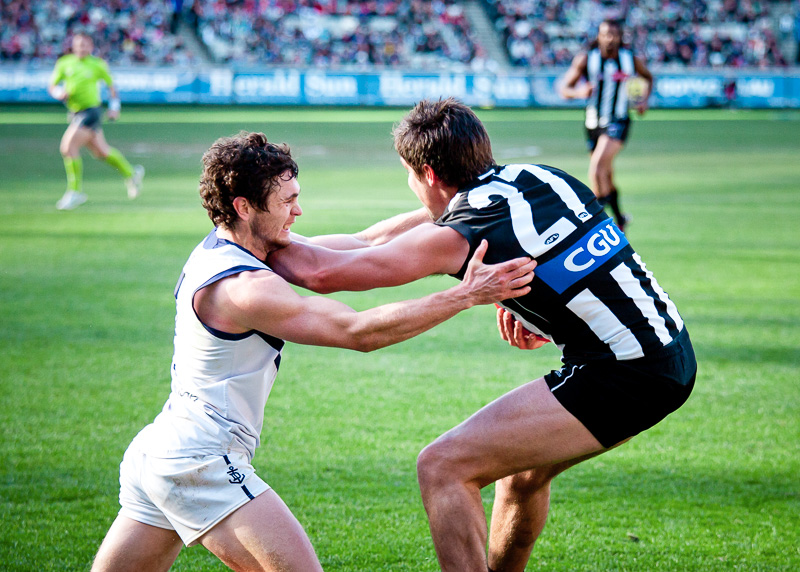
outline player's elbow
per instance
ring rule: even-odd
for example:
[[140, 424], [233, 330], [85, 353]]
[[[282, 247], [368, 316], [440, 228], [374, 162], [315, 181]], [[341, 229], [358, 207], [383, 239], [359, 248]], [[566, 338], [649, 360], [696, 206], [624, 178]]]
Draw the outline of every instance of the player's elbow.
[[320, 268], [303, 273], [300, 278], [298, 285], [319, 294], [329, 294], [340, 290], [335, 283], [336, 274], [329, 269], [325, 268]]
[[375, 331], [356, 326], [348, 332], [346, 337], [348, 341], [347, 345], [349, 349], [363, 353], [368, 353], [382, 348], [390, 344], [386, 337]]

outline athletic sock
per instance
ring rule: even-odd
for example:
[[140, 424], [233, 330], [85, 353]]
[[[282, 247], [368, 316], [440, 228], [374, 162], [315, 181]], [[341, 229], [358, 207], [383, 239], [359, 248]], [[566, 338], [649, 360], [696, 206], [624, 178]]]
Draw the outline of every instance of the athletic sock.
[[104, 161], [112, 166], [122, 174], [124, 178], [130, 178], [133, 173], [133, 168], [121, 152], [115, 148], [112, 147]]
[[67, 180], [67, 190], [79, 192], [82, 186], [82, 159], [80, 156], [74, 157], [63, 157]]
[[614, 188], [608, 196], [608, 201], [606, 202], [610, 205], [618, 225], [624, 224], [624, 216], [619, 207], [619, 202], [618, 191]]

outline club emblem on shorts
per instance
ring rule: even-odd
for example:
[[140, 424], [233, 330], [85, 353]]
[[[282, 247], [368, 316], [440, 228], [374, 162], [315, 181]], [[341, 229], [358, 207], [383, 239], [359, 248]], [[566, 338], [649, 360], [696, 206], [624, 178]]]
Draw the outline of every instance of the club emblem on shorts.
[[229, 481], [232, 484], [241, 484], [245, 479], [245, 475], [239, 472], [237, 468], [230, 464], [228, 472], [226, 473], [230, 476]]

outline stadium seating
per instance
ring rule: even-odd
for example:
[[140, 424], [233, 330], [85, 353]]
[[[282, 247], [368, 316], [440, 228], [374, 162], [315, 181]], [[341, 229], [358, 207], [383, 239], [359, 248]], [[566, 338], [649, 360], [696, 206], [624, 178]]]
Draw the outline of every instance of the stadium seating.
[[770, 2], [754, 0], [618, 0], [486, 0], [486, 7], [505, 43], [512, 65], [522, 67], [567, 65], [571, 59], [594, 35], [600, 22], [606, 18], [620, 19], [626, 31], [626, 41], [652, 65], [682, 67], [769, 67], [787, 65], [787, 58], [782, 53], [775, 34], [779, 12], [785, 14], [792, 4], [788, 1]]
[[469, 63], [476, 52], [476, 46], [461, 4], [452, 0], [438, 0], [431, 2], [418, 0], [328, 1], [294, 0], [274, 0], [262, 3], [251, 2], [227, 3], [222, 0], [197, 0], [194, 5], [200, 37], [216, 61], [252, 64], [277, 64], [366, 68], [383, 67], [413, 67], [434, 69]]
[[[112, 0], [100, 3], [87, 0], [8, 0], [0, 3], [0, 62], [50, 63], [67, 50], [72, 32], [80, 29], [95, 37], [96, 53], [113, 64], [188, 65], [202, 61], [248, 65], [282, 65], [360, 69], [405, 68], [425, 70], [465, 68], [485, 58], [486, 50], [477, 39], [462, 2], [448, 0], [196, 0], [187, 3], [189, 10], [182, 11], [183, 0]], [[510, 65], [525, 68], [567, 65], [594, 35], [601, 19], [611, 17], [623, 20], [627, 42], [652, 65], [696, 68], [753, 66], [763, 68], [786, 65], [793, 55], [782, 53], [779, 35], [794, 4], [788, 0], [480, 0], [503, 43]], [[195, 32], [203, 53], [193, 52], [176, 30], [175, 22], [183, 14]]]
[[107, 2], [92, 2], [88, 0], [14, 0], [0, 3], [2, 26], [0, 33], [0, 61], [50, 64], [68, 50], [72, 33], [83, 30], [95, 39], [95, 54], [116, 65], [139, 64], [187, 65], [195, 61], [197, 57], [186, 48], [181, 38], [171, 32], [170, 28], [175, 4], [164, 0], [111, 0]]

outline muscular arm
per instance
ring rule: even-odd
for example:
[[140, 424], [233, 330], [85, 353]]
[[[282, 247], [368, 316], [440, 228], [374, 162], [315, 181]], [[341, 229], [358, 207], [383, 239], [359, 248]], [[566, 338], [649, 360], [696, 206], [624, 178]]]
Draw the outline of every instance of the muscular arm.
[[559, 92], [561, 96], [566, 99], [584, 99], [589, 97], [592, 93], [593, 87], [590, 83], [583, 83], [579, 85], [580, 80], [584, 76], [586, 69], [588, 57], [587, 53], [580, 53], [573, 60], [570, 67], [563, 78]]
[[305, 237], [292, 233], [292, 241], [321, 246], [335, 250], [348, 250], [383, 244], [393, 239], [418, 225], [431, 222], [430, 216], [423, 207], [414, 211], [397, 215], [377, 223], [360, 232], [353, 234], [336, 234]]
[[406, 340], [433, 327], [469, 307], [527, 294], [535, 261], [521, 259], [488, 266], [481, 263], [486, 247], [485, 243], [476, 251], [463, 281], [450, 289], [418, 299], [393, 303], [358, 312], [339, 302], [317, 296], [301, 297], [280, 277], [268, 271], [243, 272], [202, 289], [195, 295], [194, 304], [198, 316], [209, 326], [231, 333], [242, 333], [253, 329], [296, 343], [347, 348], [362, 351], [370, 351]]
[[366, 248], [346, 250], [335, 250], [308, 243], [294, 243], [269, 255], [268, 264], [281, 276], [293, 284], [321, 293], [327, 293], [344, 290], [357, 291], [400, 285], [434, 274], [455, 274], [460, 270], [469, 252], [469, 245], [465, 238], [452, 228], [425, 223], [383, 244]]

